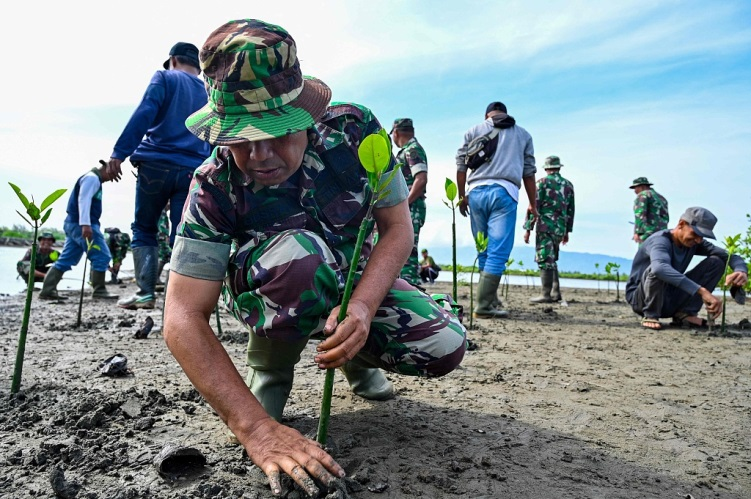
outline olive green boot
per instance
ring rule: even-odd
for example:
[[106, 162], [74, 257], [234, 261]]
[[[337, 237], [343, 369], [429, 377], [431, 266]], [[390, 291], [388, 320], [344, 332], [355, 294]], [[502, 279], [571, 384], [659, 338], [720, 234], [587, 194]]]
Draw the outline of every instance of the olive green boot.
[[[508, 312], [499, 308], [501, 302], [498, 300], [497, 293], [501, 277], [493, 274], [482, 272], [479, 279], [478, 286], [478, 301], [473, 313], [475, 318], [504, 318], [508, 317]], [[498, 308], [494, 305], [498, 302]]]
[[277, 421], [281, 421], [284, 408], [292, 388], [294, 376], [294, 366], [300, 359], [300, 355], [308, 341], [308, 338], [291, 342], [287, 342], [260, 337], [251, 331], [247, 351], [247, 364], [249, 368], [246, 383], [255, 397], [271, 417]]
[[555, 302], [559, 302], [563, 300], [562, 295], [560, 290], [559, 273], [556, 268], [553, 272], [554, 274], [551, 293], [551, 299]]
[[42, 288], [39, 294], [39, 299], [52, 300], [65, 300], [68, 298], [59, 295], [56, 287], [62, 278], [64, 274], [54, 266], [51, 266], [48, 271], [43, 282]]
[[393, 398], [395, 394], [392, 383], [387, 379], [382, 370], [368, 362], [359, 355], [339, 368], [349, 383], [351, 390], [357, 395], [370, 400], [387, 400]]
[[91, 270], [91, 282], [93, 289], [92, 297], [96, 299], [117, 299], [118, 295], [109, 293], [106, 287], [105, 280], [106, 282], [106, 273], [101, 271], [97, 271]]
[[554, 301], [551, 297], [551, 293], [554, 281], [554, 270], [550, 269], [541, 269], [540, 274], [542, 294], [539, 296], [530, 299], [529, 301], [533, 303], [551, 303]]

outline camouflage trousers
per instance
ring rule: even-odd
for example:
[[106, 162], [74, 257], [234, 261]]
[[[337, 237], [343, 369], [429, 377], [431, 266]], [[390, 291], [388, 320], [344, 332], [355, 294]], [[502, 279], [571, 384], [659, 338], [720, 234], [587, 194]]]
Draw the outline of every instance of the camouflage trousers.
[[418, 199], [410, 205], [410, 212], [414, 234], [414, 245], [406, 263], [400, 273], [400, 277], [412, 285], [421, 285], [422, 281], [420, 277], [420, 269], [418, 253], [419, 235], [421, 229], [425, 222], [426, 216], [426, 204], [424, 199]]
[[559, 249], [562, 238], [553, 234], [536, 232], [535, 255], [535, 260], [541, 270], [557, 270], [557, 261], [559, 257]]
[[124, 233], [117, 233], [119, 234], [110, 235], [108, 239], [108, 245], [112, 258], [112, 264], [115, 265], [122, 262], [126, 257], [130, 246], [130, 237]]
[[[336, 262], [334, 255], [320, 236], [305, 230], [289, 230], [275, 236], [246, 252], [241, 247], [233, 258], [223, 290], [224, 299], [235, 317], [249, 327], [251, 334], [289, 343], [320, 334], [331, 311], [340, 301], [346, 279]], [[368, 338], [358, 356], [383, 369], [401, 374], [432, 377], [441, 376], [453, 370], [462, 361], [466, 348], [466, 330], [454, 314], [420, 291], [397, 281], [396, 289], [390, 290], [379, 307], [372, 322]]]

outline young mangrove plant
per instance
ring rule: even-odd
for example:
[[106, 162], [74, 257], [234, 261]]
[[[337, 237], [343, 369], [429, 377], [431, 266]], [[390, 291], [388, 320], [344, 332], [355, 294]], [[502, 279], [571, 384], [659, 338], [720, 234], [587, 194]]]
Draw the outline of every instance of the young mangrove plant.
[[86, 273], [89, 254], [92, 250], [101, 250], [100, 245], [93, 244], [93, 240], [85, 239], [87, 247], [84, 262], [83, 274], [81, 287], [81, 291], [79, 299], [79, 303], [77, 317], [76, 328], [80, 328], [82, 321], [82, 310], [84, 290], [86, 281]]
[[[615, 273], [616, 297], [615, 301], [618, 302], [619, 300], [619, 289], [620, 277], [619, 273], [620, 265], [614, 262], [608, 262], [605, 267], [605, 271], [608, 276], [612, 276], [613, 272]], [[608, 292], [609, 290], [609, 280], [608, 282]]]
[[720, 281], [720, 285], [723, 293], [721, 319], [720, 334], [727, 334], [726, 319], [726, 312], [727, 292], [729, 287], [726, 283], [726, 279], [729, 274], [733, 272], [732, 268], [730, 266], [730, 260], [733, 255], [738, 253], [740, 242], [741, 244], [741, 233], [734, 236], [728, 236], [725, 238], [724, 245], [728, 253], [727, 259], [725, 263], [725, 269], [722, 277]]
[[[360, 161], [367, 173], [368, 187], [372, 194], [366, 215], [362, 221], [359, 230], [345, 285], [342, 301], [337, 317], [340, 324], [346, 317], [348, 304], [352, 291], [364, 240], [372, 226], [372, 213], [376, 203], [390, 192], [386, 189], [396, 174], [401, 172], [400, 165], [395, 165], [390, 174], [383, 175], [391, 161], [391, 141], [386, 131], [382, 129], [376, 134], [371, 134], [363, 139], [358, 149], [358, 154]], [[324, 446], [327, 440], [327, 432], [329, 421], [335, 369], [329, 368], [326, 373], [319, 423], [317, 431], [317, 441]]]
[[504, 298], [508, 298], [509, 281], [510, 269], [511, 265], [516, 261], [513, 259], [509, 258], [506, 265], [503, 276], [504, 276], [504, 287], [502, 290], [502, 294]]
[[58, 189], [45, 198], [39, 207], [35, 204], [33, 195], [31, 201], [24, 195], [19, 187], [9, 182], [9, 184], [14, 191], [26, 210], [26, 216], [16, 210], [20, 217], [33, 228], [33, 233], [30, 268], [27, 284], [27, 291], [20, 334], [14, 371], [11, 387], [11, 393], [17, 393], [20, 387], [25, 349], [25, 345], [31, 308], [34, 284], [38, 234], [38, 230], [48, 219], [52, 211], [51, 205], [66, 192], [66, 189]]
[[459, 205], [462, 199], [458, 197], [458, 186], [450, 178], [446, 178], [445, 185], [445, 192], [447, 200], [442, 201], [444, 204], [451, 209], [452, 213], [452, 286], [453, 297], [455, 301], [458, 295], [457, 288], [457, 257], [456, 228], [456, 209]]
[[[476, 265], [479, 258], [479, 254], [487, 250], [488, 243], [488, 239], [483, 232], [478, 232], [477, 236], [475, 240], [475, 244], [477, 252], [477, 255], [473, 263], [470, 276], [470, 311], [474, 311], [473, 296], [474, 282], [473, 277]], [[473, 329], [473, 313], [470, 313], [470, 324], [469, 329]]]

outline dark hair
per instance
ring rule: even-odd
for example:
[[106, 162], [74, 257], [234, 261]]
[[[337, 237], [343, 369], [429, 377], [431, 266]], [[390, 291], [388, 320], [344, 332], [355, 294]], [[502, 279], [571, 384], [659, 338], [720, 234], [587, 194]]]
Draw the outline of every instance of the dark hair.
[[185, 65], [189, 65], [193, 67], [194, 67], [200, 71], [200, 66], [196, 64], [196, 60], [192, 58], [180, 55], [176, 55], [171, 57], [174, 57], [180, 63]]
[[507, 114], [507, 110], [506, 105], [499, 101], [494, 101], [496, 102], [492, 102], [487, 106], [486, 111], [486, 115], [492, 111], [500, 111]]

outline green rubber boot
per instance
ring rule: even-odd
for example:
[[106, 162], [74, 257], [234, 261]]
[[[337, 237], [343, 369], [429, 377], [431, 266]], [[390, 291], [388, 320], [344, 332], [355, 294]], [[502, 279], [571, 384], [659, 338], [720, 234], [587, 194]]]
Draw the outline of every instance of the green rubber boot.
[[392, 383], [387, 379], [382, 370], [372, 364], [359, 355], [339, 368], [343, 373], [349, 384], [352, 391], [357, 395], [369, 400], [376, 400], [381, 401], [393, 398], [395, 394]]
[[300, 359], [300, 355], [308, 341], [308, 337], [291, 343], [260, 337], [251, 331], [247, 351], [247, 364], [249, 368], [246, 383], [255, 397], [273, 419], [280, 422], [282, 418], [283, 411], [291, 391], [294, 377], [294, 366]]
[[68, 298], [59, 295], [56, 287], [64, 275], [65, 274], [52, 265], [47, 272], [39, 295], [39, 299], [52, 300], [65, 300]]
[[493, 274], [482, 272], [479, 279], [478, 286], [478, 301], [473, 313], [475, 318], [504, 318], [508, 317], [508, 312], [499, 308], [494, 305], [496, 303], [500, 304], [497, 295], [497, 291], [501, 277]]
[[118, 295], [109, 293], [106, 287], [105, 280], [106, 282], [106, 273], [104, 272], [91, 270], [91, 282], [93, 289], [92, 297], [96, 299], [117, 299]]
[[555, 302], [559, 302], [563, 300], [562, 295], [560, 290], [559, 273], [556, 268], [553, 272], [554, 274], [551, 292], [551, 299]]
[[551, 269], [541, 269], [540, 273], [542, 294], [529, 300], [532, 303], [551, 303], [554, 301], [551, 297], [551, 293], [554, 281], [554, 275], [555, 271]]

